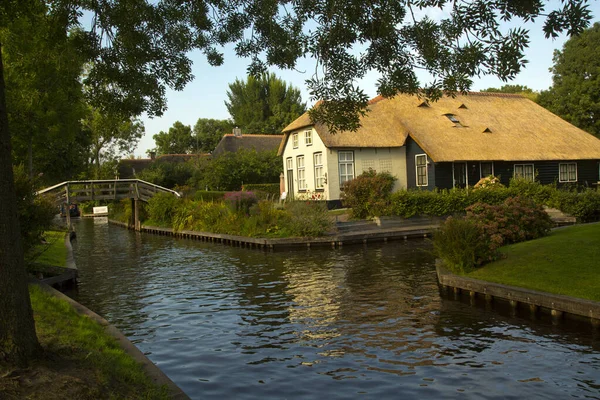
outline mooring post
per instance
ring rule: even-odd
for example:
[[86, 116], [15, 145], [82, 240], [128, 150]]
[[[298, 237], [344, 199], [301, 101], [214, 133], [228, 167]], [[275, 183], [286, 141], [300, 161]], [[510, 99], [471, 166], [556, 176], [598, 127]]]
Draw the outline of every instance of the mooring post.
[[134, 227], [135, 231], [141, 231], [141, 223], [139, 217], [139, 201], [136, 197], [136, 199], [134, 199]]
[[71, 227], [70, 208], [70, 201], [69, 188], [69, 184], [67, 184], [66, 187], [66, 205], [65, 209], [66, 217], [66, 222], [69, 233], [70, 232], [71, 232], [72, 225]]

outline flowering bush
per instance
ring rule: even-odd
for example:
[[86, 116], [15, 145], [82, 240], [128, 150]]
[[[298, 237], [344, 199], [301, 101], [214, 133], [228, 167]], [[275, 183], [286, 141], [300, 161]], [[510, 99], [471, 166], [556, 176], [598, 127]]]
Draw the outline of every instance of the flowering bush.
[[225, 194], [224, 199], [225, 203], [235, 212], [241, 212], [245, 214], [248, 214], [251, 207], [259, 201], [256, 196], [253, 192], [247, 191], [240, 191], [236, 192], [229, 192]]
[[377, 173], [373, 170], [369, 170], [352, 180], [344, 183], [342, 190], [342, 201], [344, 206], [352, 208], [351, 214], [353, 218], [364, 218], [384, 215], [388, 214], [388, 209], [390, 202], [390, 197], [396, 178], [387, 172]]
[[541, 207], [530, 200], [520, 197], [506, 199], [502, 204], [496, 205], [477, 203], [467, 208], [467, 216], [463, 219], [449, 218], [441, 226], [439, 230], [434, 236], [434, 248], [438, 257], [442, 258], [450, 269], [456, 273], [464, 273], [481, 264], [496, 259], [498, 255], [498, 248], [504, 245], [533, 239], [546, 235], [549, 231], [553, 224], [549, 216]]
[[497, 248], [506, 244], [515, 243], [540, 237], [545, 236], [553, 225], [549, 215], [544, 211], [542, 207], [536, 204], [531, 200], [520, 197], [509, 198], [500, 205], [492, 205], [481, 203], [477, 203], [467, 208], [467, 219], [472, 221], [480, 228], [485, 239], [487, 239], [490, 249], [493, 253]]

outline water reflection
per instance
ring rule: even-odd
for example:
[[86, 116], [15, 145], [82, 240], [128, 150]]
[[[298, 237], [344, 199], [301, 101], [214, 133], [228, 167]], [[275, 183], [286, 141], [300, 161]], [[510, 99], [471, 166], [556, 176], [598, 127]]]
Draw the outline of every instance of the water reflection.
[[440, 297], [428, 241], [410, 241], [377, 246], [295, 252], [270, 253], [128, 232], [120, 228], [81, 221], [75, 251], [81, 274], [79, 300], [114, 323], [193, 398], [350, 398], [358, 396], [391, 398], [472, 398], [577, 397], [600, 398], [600, 354], [597, 334], [588, 325], [569, 322], [556, 325], [542, 315], [532, 320], [529, 314], [511, 316], [510, 309], [490, 310], [484, 305]]

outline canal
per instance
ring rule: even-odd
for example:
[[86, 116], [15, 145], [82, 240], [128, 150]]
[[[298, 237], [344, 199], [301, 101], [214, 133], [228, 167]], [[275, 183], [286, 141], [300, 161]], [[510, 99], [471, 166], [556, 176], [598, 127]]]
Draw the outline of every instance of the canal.
[[600, 398], [600, 334], [587, 323], [567, 320], [555, 323], [547, 316], [511, 315], [509, 309], [487, 307], [440, 296], [429, 242], [422, 240], [345, 248], [271, 253], [200, 242], [135, 233], [107, 224], [105, 220], [82, 219], [76, 222], [77, 239], [73, 243], [80, 279], [79, 291], [70, 295], [115, 325], [193, 399], [407, 398], [424, 399], [462, 398], [485, 399], [560, 398]]

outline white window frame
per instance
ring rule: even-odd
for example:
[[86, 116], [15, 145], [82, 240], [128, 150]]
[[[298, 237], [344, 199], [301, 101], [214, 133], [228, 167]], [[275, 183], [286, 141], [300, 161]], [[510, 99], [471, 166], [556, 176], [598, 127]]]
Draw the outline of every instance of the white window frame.
[[305, 161], [304, 155], [300, 155], [296, 157], [297, 182], [298, 184], [298, 191], [303, 191], [307, 190], [306, 182], [306, 178]]
[[[354, 151], [338, 151], [338, 161], [339, 183], [341, 188], [345, 182], [352, 180], [355, 176], [355, 166]], [[344, 165], [346, 174], [342, 174], [342, 165]], [[348, 169], [350, 166], [351, 173], [348, 173]], [[342, 155], [344, 156], [342, 160]], [[350, 158], [346, 157], [350, 156]]]
[[[524, 179], [529, 180], [527, 176], [525, 174], [525, 168], [527, 167], [531, 167], [531, 180], [529, 181], [534, 182], [535, 180], [535, 173], [534, 164], [514, 164], [513, 169], [513, 178], [516, 178], [520, 177]], [[517, 168], [518, 166], [521, 170], [522, 172], [518, 177], [517, 173]]]
[[492, 168], [491, 176], [495, 176], [494, 169], [494, 162], [480, 162], [480, 179], [486, 178], [486, 177], [490, 175], [483, 176], [485, 175], [482, 174], [482, 164], [491, 164]]
[[313, 144], [312, 131], [313, 130], [309, 130], [305, 131], [305, 144], [306, 146], [310, 146]]
[[[577, 163], [575, 162], [571, 162], [567, 163], [559, 163], [559, 182], [563, 183], [576, 182], [577, 182], [578, 171], [577, 170]], [[561, 170], [562, 165], [566, 167], [566, 179], [561, 179], [562, 176], [563, 178], [563, 173]], [[574, 166], [574, 179], [571, 179], [571, 171], [569, 169], [570, 166]]]
[[325, 183], [324, 169], [323, 160], [323, 152], [317, 152], [313, 154], [314, 170], [315, 190], [320, 190], [324, 189]]
[[297, 149], [299, 146], [298, 133], [294, 133], [293, 135], [292, 133], [292, 145], [294, 149]]
[[[428, 161], [427, 154], [417, 154], [419, 155], [415, 155], [415, 170], [416, 186], [419, 187], [427, 187], [428, 185]], [[422, 168], [424, 167], [425, 174], [424, 175], [424, 183], [419, 184], [419, 170], [420, 166]], [[419, 159], [424, 159], [424, 163], [420, 164], [419, 163]]]
[[286, 157], [286, 170], [293, 170], [293, 159], [292, 157], [288, 157], [287, 159]]

